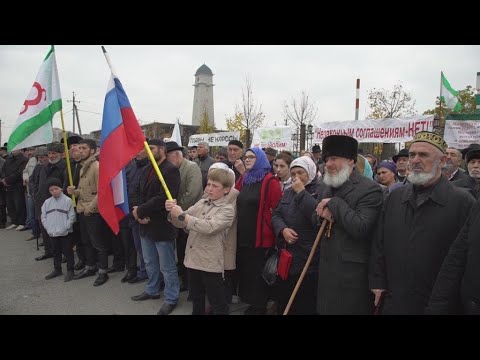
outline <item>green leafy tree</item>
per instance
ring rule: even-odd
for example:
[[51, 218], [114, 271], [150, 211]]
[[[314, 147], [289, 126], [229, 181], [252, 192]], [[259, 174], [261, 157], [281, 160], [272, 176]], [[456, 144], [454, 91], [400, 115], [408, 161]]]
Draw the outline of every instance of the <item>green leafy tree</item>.
[[197, 131], [197, 133], [201, 134], [205, 134], [212, 133], [215, 131], [215, 127], [209, 122], [209, 118], [206, 110], [205, 110], [201, 119], [199, 128]]
[[[471, 113], [475, 113], [476, 107], [475, 93], [472, 86], [468, 85], [465, 89], [458, 91], [458, 99], [461, 104], [461, 110], [457, 113], [467, 114]], [[436, 107], [433, 109], [426, 110], [422, 115], [434, 115], [435, 118], [440, 118], [440, 97], [438, 96], [435, 103]], [[444, 102], [442, 102], [442, 108], [441, 119], [446, 119], [448, 114], [452, 113], [452, 110], [446, 107]]]
[[232, 117], [228, 118], [226, 118], [226, 122], [227, 130], [230, 131], [239, 131], [240, 133], [240, 140], [244, 143], [246, 143], [246, 128], [244, 124], [244, 120], [243, 115], [242, 113], [237, 111]]

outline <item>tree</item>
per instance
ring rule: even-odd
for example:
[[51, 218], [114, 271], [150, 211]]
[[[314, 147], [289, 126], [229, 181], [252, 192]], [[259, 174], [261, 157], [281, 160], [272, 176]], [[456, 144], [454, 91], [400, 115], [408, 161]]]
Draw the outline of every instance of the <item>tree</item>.
[[415, 105], [416, 101], [413, 99], [412, 95], [403, 89], [403, 86], [400, 82], [394, 85], [393, 91], [382, 89], [379, 90], [375, 89], [367, 91], [367, 103], [372, 112], [366, 117], [370, 119], [376, 119], [400, 117], [412, 116], [416, 114]]
[[215, 129], [209, 121], [209, 118], [206, 110], [205, 109], [201, 120], [200, 123], [199, 130], [198, 128], [197, 133], [202, 134], [214, 133]]
[[242, 91], [242, 103], [240, 106], [236, 105], [236, 113], [240, 113], [242, 116], [242, 124], [246, 132], [246, 138], [245, 142], [247, 146], [250, 146], [250, 132], [255, 129], [261, 126], [265, 116], [262, 110], [262, 105], [258, 106], [255, 102], [253, 96], [252, 85], [250, 80], [247, 76], [245, 82], [245, 87]]
[[[367, 103], [372, 112], [367, 117], [367, 119], [377, 119], [401, 117], [412, 116], [416, 114], [415, 105], [416, 101], [413, 98], [411, 94], [405, 91], [401, 82], [394, 85], [393, 91], [382, 89], [379, 90], [375, 89], [367, 91]], [[375, 155], [380, 155], [382, 159], [386, 159], [396, 154], [395, 144], [383, 144], [381, 147], [368, 144], [364, 144], [364, 150], [369, 151], [370, 146]], [[377, 153], [372, 149], [377, 149]]]
[[244, 120], [242, 113], [241, 113], [237, 111], [231, 118], [226, 118], [226, 122], [227, 130], [230, 131], [239, 131], [240, 133], [240, 141], [242, 141], [245, 145], [246, 141], [246, 129], [244, 125], [243, 126]]
[[[471, 113], [475, 113], [476, 107], [475, 93], [472, 86], [468, 85], [465, 89], [458, 91], [458, 99], [461, 104], [462, 108], [458, 113], [466, 114]], [[437, 95], [435, 105], [436, 105], [435, 109], [430, 109], [423, 112], [423, 115], [434, 115], [435, 118], [440, 118], [440, 97]], [[453, 111], [446, 107], [444, 102], [442, 102], [442, 110], [441, 119], [446, 119], [447, 115]]]
[[293, 123], [297, 127], [301, 126], [302, 123], [307, 125], [313, 122], [317, 114], [318, 110], [314, 104], [309, 101], [309, 95], [302, 91], [301, 96], [298, 100], [292, 97], [289, 102], [285, 101], [283, 109], [283, 114], [286, 124], [289, 122]]

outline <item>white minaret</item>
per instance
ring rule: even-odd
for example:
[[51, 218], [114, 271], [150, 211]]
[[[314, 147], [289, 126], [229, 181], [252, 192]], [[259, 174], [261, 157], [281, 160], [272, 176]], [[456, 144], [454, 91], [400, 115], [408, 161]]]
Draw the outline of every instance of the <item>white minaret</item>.
[[192, 120], [192, 125], [199, 126], [203, 117], [205, 112], [207, 113], [209, 122], [214, 127], [214, 114], [213, 91], [213, 74], [210, 68], [204, 64], [195, 72], [194, 96]]

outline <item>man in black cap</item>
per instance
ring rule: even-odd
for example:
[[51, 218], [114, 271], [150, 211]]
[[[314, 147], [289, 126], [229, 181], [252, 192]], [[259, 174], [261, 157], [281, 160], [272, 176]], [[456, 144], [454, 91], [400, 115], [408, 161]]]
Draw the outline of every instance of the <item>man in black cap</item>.
[[[176, 228], [168, 221], [165, 206], [167, 195], [151, 163], [142, 169], [137, 190], [140, 199], [139, 206], [134, 206], [132, 214], [140, 224], [140, 234], [144, 259], [148, 276], [148, 281], [142, 294], [132, 297], [133, 301], [141, 301], [149, 299], [158, 299], [160, 295], [160, 271], [163, 275], [165, 286], [164, 292], [165, 300], [157, 315], [168, 315], [173, 311], [177, 304], [179, 296], [179, 281], [175, 258], [175, 239], [177, 235]], [[149, 139], [148, 144], [161, 172], [167, 187], [173, 199], [177, 198], [180, 184], [180, 171], [166, 159], [166, 145], [162, 139]]]
[[0, 182], [6, 190], [6, 205], [12, 224], [5, 229], [13, 229], [20, 230], [25, 227], [26, 215], [26, 207], [23, 182], [23, 171], [28, 160], [21, 149], [13, 150], [5, 160], [0, 177]]
[[380, 186], [371, 179], [364, 176], [355, 170], [357, 156], [358, 142], [354, 138], [341, 135], [334, 135], [324, 138], [322, 146], [322, 157], [325, 164], [325, 172], [317, 191], [319, 203], [316, 209], [316, 213], [322, 220], [331, 222], [320, 243], [320, 253], [317, 310], [319, 314], [367, 314], [371, 312], [373, 297], [369, 290], [368, 283], [368, 262], [374, 229], [383, 204], [383, 194]]
[[467, 177], [453, 182], [454, 185], [467, 190], [471, 192], [471, 193], [476, 199], [480, 199], [480, 148], [476, 149], [473, 149], [468, 152], [465, 157], [466, 164], [468, 173]]
[[473, 143], [468, 146], [468, 147], [461, 150], [460, 151], [462, 154], [462, 159], [464, 159], [465, 161], [466, 155], [470, 150], [479, 149], [480, 149], [480, 144], [476, 143]]
[[273, 168], [273, 162], [277, 154], [277, 150], [274, 149], [270, 147], [269, 147], [264, 150], [264, 151], [266, 155], [268, 161], [269, 161], [271, 168], [270, 173], [271, 171], [272, 175], [275, 175], [275, 172]]
[[382, 313], [387, 314], [423, 314], [427, 305], [437, 275], [450, 246], [457, 236], [467, 218], [474, 201], [470, 194], [452, 185], [442, 173], [442, 166], [446, 159], [447, 144], [440, 135], [430, 132], [420, 132], [415, 135], [409, 149], [409, 167], [408, 184], [394, 190], [389, 196], [385, 203], [374, 243], [370, 260], [370, 287], [375, 295], [375, 305], [379, 305], [380, 298], [384, 297]]
[[238, 180], [239, 177], [244, 174], [246, 170], [245, 165], [242, 159], [244, 150], [244, 146], [242, 142], [238, 140], [231, 140], [228, 144], [227, 148], [228, 156], [228, 160], [223, 162], [230, 168], [234, 171], [235, 175], [235, 180]]
[[[204, 188], [202, 186], [202, 174], [200, 168], [195, 162], [184, 159], [183, 154], [183, 147], [172, 141], [166, 143], [167, 156], [167, 160], [179, 169], [181, 180], [177, 200], [177, 205], [186, 210], [196, 203], [202, 197]], [[188, 280], [187, 271], [183, 263], [185, 258], [185, 251], [188, 235], [186, 232], [180, 229], [176, 239], [176, 247], [178, 263], [177, 264], [179, 276], [181, 282], [180, 287], [180, 291], [184, 291], [188, 289]]]
[[33, 194], [35, 209], [35, 218], [39, 225], [44, 245], [44, 255], [35, 258], [35, 260], [40, 261], [53, 257], [53, 245], [49, 236], [41, 221], [41, 208], [44, 202], [51, 196], [48, 184], [50, 179], [55, 178], [63, 184], [66, 166], [66, 163], [62, 156], [64, 152], [64, 147], [62, 143], [54, 142], [47, 145], [47, 150], [48, 162], [40, 166], [38, 176], [34, 181], [37, 181], [34, 187], [37, 193]]
[[407, 176], [407, 171], [409, 155], [408, 149], [404, 149], [406, 148], [400, 150], [398, 154], [394, 155], [392, 158], [393, 162], [396, 164], [397, 170], [397, 178], [399, 182], [404, 182]]
[[[84, 139], [77, 135], [72, 135], [67, 138], [67, 145], [69, 152], [71, 172], [72, 176], [73, 186], [78, 187], [80, 177], [81, 161], [82, 159], [79, 150], [79, 142]], [[72, 237], [75, 247], [77, 256], [79, 260], [74, 267], [75, 270], [80, 270], [84, 269], [86, 262], [86, 257], [85, 248], [81, 240], [81, 234], [79, 218], [77, 213], [75, 224], [74, 222]], [[65, 170], [63, 188], [65, 193], [68, 197], [67, 189], [70, 185], [67, 167]], [[61, 141], [63, 144], [63, 137]]]

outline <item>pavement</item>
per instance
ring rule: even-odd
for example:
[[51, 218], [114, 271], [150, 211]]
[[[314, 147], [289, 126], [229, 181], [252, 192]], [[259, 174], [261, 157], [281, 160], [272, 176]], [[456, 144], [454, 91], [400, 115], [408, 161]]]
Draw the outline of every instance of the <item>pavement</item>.
[[[30, 235], [30, 231], [20, 231], [0, 229], [0, 315], [155, 315], [163, 304], [164, 299], [163, 295], [157, 300], [149, 300], [137, 302], [130, 300], [131, 296], [142, 294], [146, 282], [135, 284], [121, 283], [121, 279], [125, 273], [117, 272], [109, 274], [109, 280], [104, 284], [98, 287], [92, 286], [96, 276], [64, 283], [62, 276], [49, 280], [43, 278], [53, 270], [53, 258], [35, 262], [34, 258], [43, 254], [43, 247], [36, 251], [36, 240], [24, 241]], [[180, 298], [177, 306], [171, 315], [190, 315], [192, 310], [192, 303], [186, 300], [189, 291], [180, 293]], [[240, 303], [230, 305], [230, 315], [240, 315], [248, 305]], [[62, 264], [64, 275], [66, 272], [66, 264]], [[109, 261], [110, 266], [113, 260], [111, 255]]]

